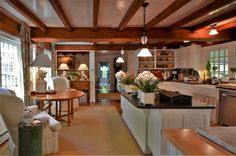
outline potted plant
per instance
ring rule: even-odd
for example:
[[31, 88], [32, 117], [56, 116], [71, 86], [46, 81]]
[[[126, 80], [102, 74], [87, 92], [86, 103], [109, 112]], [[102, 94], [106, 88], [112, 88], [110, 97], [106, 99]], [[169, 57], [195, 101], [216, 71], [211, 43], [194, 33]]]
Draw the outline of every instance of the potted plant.
[[215, 77], [215, 73], [218, 68], [217, 66], [213, 66], [212, 68], [213, 72], [213, 77]]
[[78, 79], [80, 75], [79, 71], [69, 71], [67, 74], [68, 79], [73, 80], [77, 80]]
[[236, 67], [231, 67], [230, 70], [232, 73], [232, 78], [229, 79], [234, 80], [235, 80]]
[[125, 76], [124, 74], [123, 77], [121, 81], [121, 82], [124, 86], [126, 88], [124, 88], [126, 93], [130, 93], [133, 92], [134, 84], [133, 86], [134, 82], [134, 78], [135, 79], [134, 75], [126, 73], [125, 72]]
[[211, 78], [212, 74], [211, 70], [212, 68], [210, 61], [208, 60], [206, 65], [206, 69], [207, 73], [206, 73], [208, 78]]
[[156, 87], [159, 82], [159, 79], [152, 74], [152, 73], [148, 71], [145, 71], [141, 73], [136, 77], [135, 82], [136, 86], [138, 87], [140, 91], [140, 95], [139, 95], [141, 103], [146, 104], [154, 104], [155, 102], [155, 95]]

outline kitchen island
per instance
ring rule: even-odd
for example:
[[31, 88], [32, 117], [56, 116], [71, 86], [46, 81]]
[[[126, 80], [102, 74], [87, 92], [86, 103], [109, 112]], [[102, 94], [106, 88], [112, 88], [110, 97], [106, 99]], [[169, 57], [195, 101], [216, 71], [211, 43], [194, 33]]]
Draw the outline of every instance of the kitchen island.
[[144, 153], [145, 154], [152, 154], [154, 155], [167, 154], [167, 143], [165, 138], [161, 135], [161, 130], [165, 128], [189, 128], [206, 127], [210, 126], [210, 111], [215, 107], [212, 105], [194, 101], [190, 104], [181, 103], [177, 104], [170, 103], [166, 102], [158, 102], [154, 105], [143, 105], [137, 97], [137, 95], [127, 94], [121, 91], [121, 101], [122, 117], [139, 145]]

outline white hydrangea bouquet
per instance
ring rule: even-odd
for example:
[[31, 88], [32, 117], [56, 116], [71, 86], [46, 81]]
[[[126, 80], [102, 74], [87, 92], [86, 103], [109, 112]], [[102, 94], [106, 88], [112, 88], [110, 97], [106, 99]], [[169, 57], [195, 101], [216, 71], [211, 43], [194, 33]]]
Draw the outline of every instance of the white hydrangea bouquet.
[[155, 99], [155, 95], [154, 92], [156, 91], [156, 87], [159, 82], [159, 79], [150, 72], [149, 71], [145, 71], [141, 73], [135, 79], [135, 83], [139, 89], [138, 93], [138, 97], [140, 98], [141, 103], [148, 104], [154, 104]]
[[115, 76], [117, 80], [117, 85], [121, 85], [121, 82], [124, 78], [126, 74], [124, 74], [126, 73], [121, 70], [115, 74]]

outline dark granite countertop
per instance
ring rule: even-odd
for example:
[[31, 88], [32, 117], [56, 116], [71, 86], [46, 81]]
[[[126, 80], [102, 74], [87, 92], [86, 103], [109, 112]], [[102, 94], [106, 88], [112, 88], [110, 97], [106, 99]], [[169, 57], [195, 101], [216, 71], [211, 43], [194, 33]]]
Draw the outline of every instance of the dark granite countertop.
[[136, 107], [143, 109], [213, 109], [215, 108], [214, 105], [208, 104], [203, 103], [198, 101], [192, 100], [192, 104], [181, 103], [175, 104], [168, 102], [156, 102], [154, 105], [150, 104], [145, 104], [147, 105], [142, 104], [135, 94], [128, 94], [123, 91], [120, 91], [121, 95], [122, 95], [131, 103]]
[[217, 85], [216, 89], [217, 88], [222, 89], [227, 89], [236, 91], [236, 84], [235, 84], [229, 83], [231, 84], [221, 84]]

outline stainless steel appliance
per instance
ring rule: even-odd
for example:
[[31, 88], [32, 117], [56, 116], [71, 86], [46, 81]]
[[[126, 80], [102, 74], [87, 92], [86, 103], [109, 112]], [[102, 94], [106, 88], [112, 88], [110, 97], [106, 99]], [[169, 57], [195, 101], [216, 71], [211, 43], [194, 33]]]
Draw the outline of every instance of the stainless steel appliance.
[[220, 125], [231, 126], [236, 126], [236, 91], [226, 90], [220, 90], [219, 108], [219, 121]]

